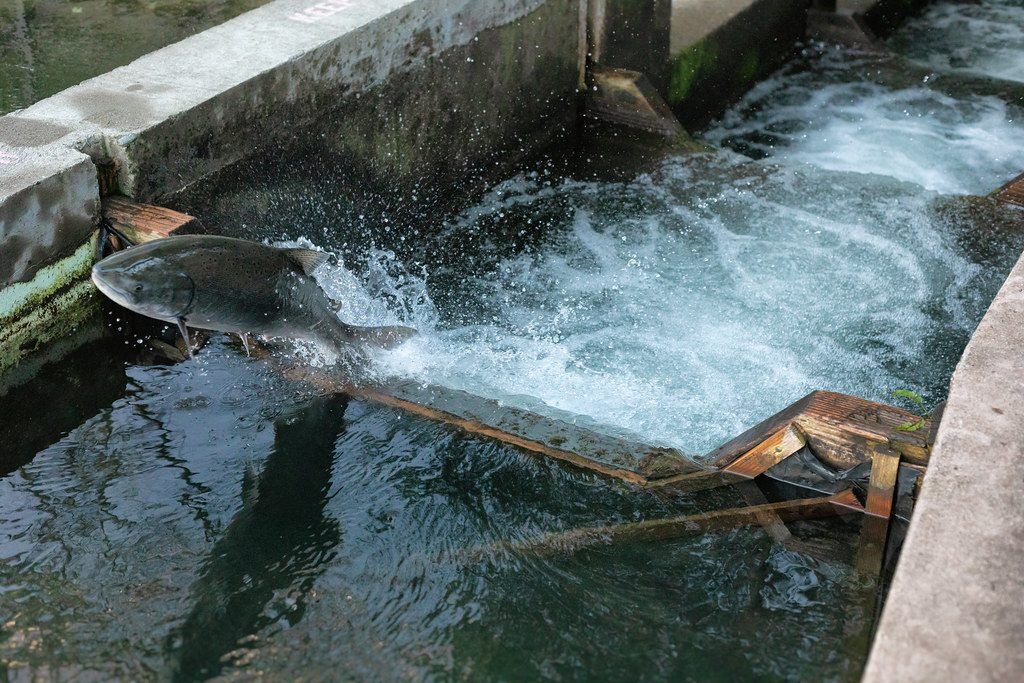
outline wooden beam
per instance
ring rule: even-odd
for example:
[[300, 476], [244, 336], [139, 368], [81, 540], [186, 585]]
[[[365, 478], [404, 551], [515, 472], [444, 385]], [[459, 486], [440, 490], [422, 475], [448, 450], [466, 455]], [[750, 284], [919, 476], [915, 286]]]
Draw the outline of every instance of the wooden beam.
[[646, 542], [671, 540], [686, 535], [742, 526], [761, 525], [766, 516], [786, 522], [860, 513], [864, 510], [850, 489], [831, 496], [789, 501], [722, 510], [699, 514], [596, 527], [586, 527], [548, 534], [535, 539], [491, 546], [490, 550], [507, 549], [529, 554], [543, 555], [574, 552], [590, 546], [623, 542]]
[[674, 490], [692, 492], [752, 480], [805, 446], [805, 440], [799, 429], [790, 425], [786, 425], [734, 459], [727, 466], [717, 469], [683, 474], [648, 482], [649, 487], [670, 487]]
[[885, 443], [898, 452], [909, 462], [926, 466], [931, 450], [931, 420], [894, 407], [847, 395], [824, 391], [815, 391], [732, 440], [710, 452], [702, 460], [720, 468], [726, 468], [748, 450], [752, 444], [761, 440], [766, 432], [773, 432], [791, 424], [798, 427], [814, 454], [826, 464], [838, 470], [846, 470], [868, 460], [866, 448], [868, 443]]
[[163, 207], [139, 203], [123, 196], [113, 195], [102, 199], [102, 209], [104, 217], [111, 222], [114, 228], [123, 233], [136, 244], [174, 235], [202, 232], [202, 226], [195, 217]]
[[856, 569], [863, 574], [874, 577], [879, 577], [883, 566], [888, 536], [900, 461], [900, 454], [881, 444], [872, 444], [869, 448], [872, 464], [865, 504], [865, 516], [863, 520], [855, 563]]
[[694, 461], [674, 449], [644, 444], [639, 441], [600, 433], [594, 430], [520, 409], [503, 406], [492, 400], [439, 386], [423, 386], [411, 383], [373, 386], [357, 385], [329, 370], [283, 364], [273, 357], [262, 344], [253, 343], [253, 354], [273, 364], [279, 372], [291, 379], [308, 383], [323, 391], [346, 394], [410, 413], [419, 417], [443, 423], [469, 433], [485, 437], [638, 486], [646, 486], [653, 477], [703, 471]]
[[998, 201], [1024, 207], [1024, 172], [1007, 183], [995, 192], [995, 196]]

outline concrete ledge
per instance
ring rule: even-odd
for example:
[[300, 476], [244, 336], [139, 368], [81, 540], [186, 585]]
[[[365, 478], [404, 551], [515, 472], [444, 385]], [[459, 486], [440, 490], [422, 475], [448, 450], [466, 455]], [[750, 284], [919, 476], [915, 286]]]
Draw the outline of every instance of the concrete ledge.
[[[461, 161], [458, 153], [469, 156], [513, 128], [524, 134], [538, 126], [529, 103], [552, 98], [561, 100], [563, 118], [570, 119], [578, 78], [578, 1], [572, 0], [328, 0], [279, 0], [48, 98], [18, 113], [18, 118], [54, 132], [69, 131], [59, 140], [118, 166], [119, 192], [143, 201], [171, 193], [336, 109], [342, 100], [353, 101], [405, 73], [415, 72], [454, 49], [473, 46], [483, 63], [468, 55], [473, 71], [508, 89], [506, 98], [495, 97], [494, 88], [475, 91], [464, 82], [442, 79], [432, 84], [449, 106], [430, 113], [432, 126], [448, 144], [425, 149], [420, 127], [426, 124], [409, 109], [394, 114], [411, 118], [402, 123], [404, 132], [421, 134], [383, 151], [401, 154], [388, 171], [405, 175], [425, 160]], [[477, 48], [485, 31], [508, 25], [545, 10], [544, 20], [513, 36], [497, 36], [484, 51]], [[475, 122], [477, 146], [466, 150], [450, 134], [453, 128], [472, 131]], [[525, 82], [531, 99], [516, 99]], [[376, 145], [364, 144], [360, 152], [373, 154]], [[391, 122], [378, 119], [378, 128]]]
[[[0, 288], [13, 284], [30, 281], [39, 269], [72, 253], [88, 239], [98, 221], [99, 199], [95, 168], [87, 155], [49, 143], [34, 147], [31, 130], [39, 130], [32, 124], [26, 126], [18, 117], [1, 117], [0, 122]], [[0, 308], [0, 318], [5, 314]]]
[[864, 680], [868, 683], [896, 681], [946, 682], [1018, 680], [1024, 668], [1024, 576], [1020, 551], [1024, 546], [1024, 376], [1024, 256], [1006, 280], [971, 339], [952, 378], [949, 397], [928, 470], [870, 656]]

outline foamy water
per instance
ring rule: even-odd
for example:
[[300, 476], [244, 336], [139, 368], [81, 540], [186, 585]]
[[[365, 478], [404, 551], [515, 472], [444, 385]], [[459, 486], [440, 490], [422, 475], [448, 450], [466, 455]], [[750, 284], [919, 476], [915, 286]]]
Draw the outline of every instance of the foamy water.
[[704, 133], [706, 140], [754, 156], [811, 164], [826, 169], [886, 175], [939, 192], [951, 194], [987, 194], [1020, 172], [1020, 159], [1024, 158], [1024, 127], [1008, 104], [994, 97], [955, 98], [925, 86], [895, 89], [862, 80], [861, 71], [873, 68], [870, 58], [859, 57], [840, 48], [809, 48], [803, 57], [752, 89], [741, 102]]
[[[447, 227], [440, 248], [471, 243], [481, 230], [505, 232], [529, 220], [544, 224], [544, 240], [499, 256], [471, 251], [429, 274], [407, 272], [386, 252], [377, 252], [359, 276], [339, 267], [318, 273], [327, 291], [347, 302], [343, 318], [363, 324], [409, 323], [421, 329], [422, 336], [396, 350], [376, 354], [377, 373], [465, 389], [536, 410], [560, 409], [696, 453], [709, 449], [815, 388], [836, 390], [885, 401], [895, 389], [912, 389], [935, 401], [943, 396], [953, 362], [983, 311], [1001, 275], [972, 261], [951, 238], [957, 229], [933, 211], [938, 196], [884, 177], [750, 162], [737, 155], [730, 158], [672, 159], [657, 173], [626, 183], [563, 182], [552, 187], [528, 175], [505, 183]], [[444, 290], [444, 305], [431, 301], [430, 290]]]
[[888, 43], [892, 49], [910, 58], [942, 71], [959, 71], [1024, 82], [1024, 3], [1019, 0], [987, 0], [981, 4], [946, 2], [935, 4], [925, 10], [922, 15], [907, 22]]

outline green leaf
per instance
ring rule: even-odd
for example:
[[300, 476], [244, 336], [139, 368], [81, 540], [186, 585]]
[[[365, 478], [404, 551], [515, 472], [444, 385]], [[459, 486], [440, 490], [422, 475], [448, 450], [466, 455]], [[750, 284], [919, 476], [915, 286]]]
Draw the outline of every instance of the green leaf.
[[900, 389], [892, 392], [892, 396], [905, 398], [910, 400], [922, 408], [924, 405], [924, 399], [916, 393], [912, 391], [904, 389]]
[[911, 432], [916, 431], [920, 429], [924, 426], [925, 422], [925, 418], [921, 418], [915, 422], [905, 422], [901, 424], [896, 427], [897, 430]]

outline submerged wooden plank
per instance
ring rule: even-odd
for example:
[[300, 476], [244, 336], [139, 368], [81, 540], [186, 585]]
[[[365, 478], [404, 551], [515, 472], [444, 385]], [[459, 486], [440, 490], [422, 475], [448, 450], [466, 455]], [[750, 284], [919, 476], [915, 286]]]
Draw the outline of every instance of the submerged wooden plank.
[[543, 555], [561, 553], [571, 553], [590, 546], [623, 542], [646, 542], [671, 540], [685, 535], [760, 524], [766, 518], [787, 522], [861, 513], [864, 509], [850, 489], [831, 496], [797, 500], [721, 510], [699, 514], [596, 527], [588, 527], [553, 533], [531, 540], [503, 544], [498, 547], [523, 553]]
[[[444, 423], [468, 433], [486, 437], [587, 470], [642, 486], [657, 478], [681, 473], [703, 471], [701, 466], [674, 449], [644, 444], [636, 440], [601, 433], [595, 430], [520, 409], [503, 406], [499, 402], [471, 394], [434, 385], [427, 386], [411, 383], [371, 386], [354, 384], [338, 374], [328, 370], [278, 364], [278, 368], [290, 378], [309, 383], [324, 391], [346, 394], [408, 412], [419, 417]], [[256, 355], [275, 361], [263, 347], [257, 343], [254, 347]]]

